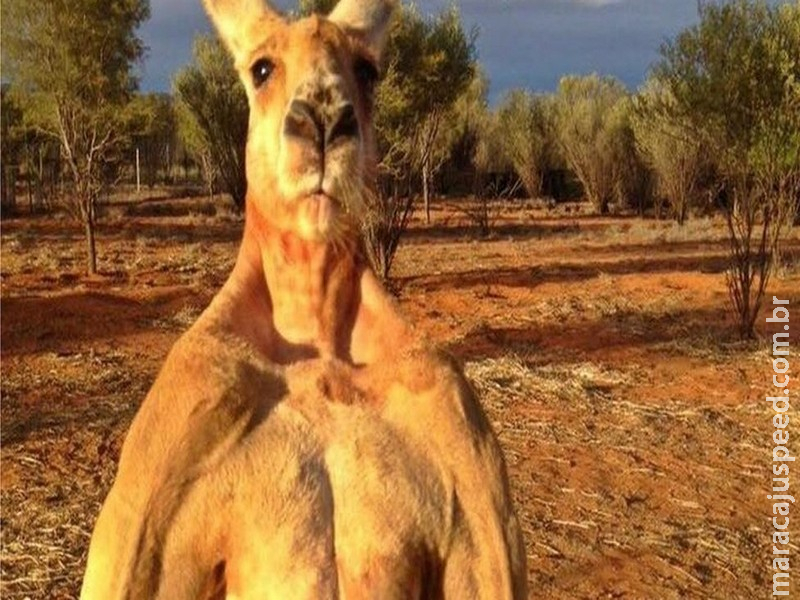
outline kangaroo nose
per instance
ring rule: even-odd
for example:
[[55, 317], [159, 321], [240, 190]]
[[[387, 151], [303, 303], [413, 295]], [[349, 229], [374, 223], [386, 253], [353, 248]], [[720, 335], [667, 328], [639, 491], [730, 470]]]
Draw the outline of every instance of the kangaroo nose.
[[347, 103], [340, 108], [331, 121], [332, 125], [327, 129], [325, 143], [328, 149], [332, 148], [339, 142], [354, 138], [358, 136], [358, 123], [353, 104]]
[[308, 102], [301, 100], [293, 100], [286, 115], [284, 125], [284, 134], [288, 137], [311, 143], [321, 150], [325, 137], [324, 127], [315, 110]]
[[330, 119], [323, 118], [313, 106], [304, 100], [293, 100], [286, 115], [284, 125], [284, 134], [289, 137], [312, 144], [322, 152], [358, 135], [358, 123], [353, 104], [347, 103], [338, 108]]

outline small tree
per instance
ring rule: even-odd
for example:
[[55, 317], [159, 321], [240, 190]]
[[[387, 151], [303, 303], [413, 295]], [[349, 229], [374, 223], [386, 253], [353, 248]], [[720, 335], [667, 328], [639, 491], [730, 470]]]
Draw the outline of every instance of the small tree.
[[492, 217], [489, 204], [495, 196], [486, 193], [485, 176], [492, 172], [510, 170], [499, 141], [499, 136], [495, 135], [495, 116], [490, 110], [488, 104], [489, 81], [483, 71], [477, 68], [472, 82], [457, 101], [451, 112], [452, 116], [447, 119], [448, 126], [444, 130], [453, 138], [448, 142], [450, 163], [462, 173], [466, 171], [472, 175], [471, 189], [477, 203], [466, 203], [464, 212], [471, 221], [476, 224], [481, 236], [486, 236], [490, 233]]
[[376, 126], [383, 157], [382, 168], [401, 180], [410, 177], [413, 171], [418, 169], [428, 221], [430, 216], [430, 193], [431, 181], [446, 156], [446, 133], [442, 133], [442, 126], [455, 103], [472, 81], [476, 67], [475, 56], [476, 31], [468, 34], [464, 31], [457, 8], [452, 8], [431, 20], [424, 20], [412, 6], [401, 9], [393, 24], [384, 58], [386, 74], [378, 90], [376, 105]]
[[800, 190], [800, 4], [772, 6], [764, 2], [737, 1], [725, 5], [708, 4], [700, 8], [700, 24], [687, 30], [662, 48], [662, 59], [655, 72], [674, 98], [678, 112], [688, 118], [693, 131], [708, 147], [708, 155], [714, 157], [728, 225], [731, 261], [727, 276], [730, 294], [742, 337], [755, 337], [755, 326], [772, 268], [784, 234], [793, 222]]
[[194, 64], [184, 68], [174, 77], [173, 84], [178, 115], [178, 129], [185, 146], [203, 168], [207, 183], [213, 188], [213, 177], [218, 175], [226, 191], [231, 195], [236, 206], [241, 210], [244, 206], [247, 187], [245, 167], [245, 148], [248, 128], [249, 110], [246, 95], [235, 71], [229, 54], [217, 39], [209, 36], [200, 36], [195, 40], [193, 52]]
[[478, 137], [474, 154], [474, 161], [477, 172], [481, 175], [514, 171], [514, 167], [507, 152], [507, 143], [503, 137], [504, 131], [500, 123], [498, 111], [486, 111], [482, 119], [477, 119], [475, 123]]
[[555, 107], [552, 97], [533, 94], [523, 90], [514, 90], [505, 97], [498, 110], [496, 135], [498, 142], [517, 173], [531, 198], [538, 198], [542, 192], [545, 174], [552, 164], [555, 151]]
[[490, 116], [488, 101], [489, 81], [482, 69], [476, 68], [472, 80], [455, 102], [446, 120], [448, 126], [442, 129], [450, 139], [445, 144], [448, 150], [448, 159], [454, 167], [473, 171], [477, 169], [477, 153], [483, 131]]
[[612, 201], [620, 195], [620, 185], [626, 173], [624, 168], [631, 148], [626, 136], [628, 103], [626, 88], [616, 79], [591, 75], [586, 77], [566, 76], [560, 82], [556, 100], [557, 104], [556, 114], [559, 143], [566, 161], [581, 183], [587, 196], [599, 213], [606, 214]]
[[618, 105], [616, 129], [617, 139], [615, 145], [617, 161], [614, 166], [616, 179], [615, 198], [619, 207], [637, 210], [639, 216], [644, 216], [646, 208], [652, 203], [654, 187], [653, 173], [637, 147], [633, 121], [634, 117], [634, 97], [629, 95]]
[[374, 211], [369, 222], [364, 229], [364, 236], [366, 255], [377, 275], [387, 283], [395, 255], [412, 214], [412, 204], [410, 196], [401, 197], [397, 192], [377, 199], [374, 204]]
[[707, 153], [702, 140], [694, 131], [689, 120], [678, 110], [673, 96], [658, 79], [651, 78], [634, 101], [635, 105], [633, 123], [637, 147], [645, 160], [655, 174], [657, 195], [666, 200], [672, 217], [681, 225], [685, 222], [690, 206], [698, 204], [704, 195], [708, 162]]
[[63, 160], [70, 174], [72, 204], [84, 225], [87, 249], [87, 269], [91, 274], [97, 271], [95, 232], [98, 198], [111, 166], [121, 158], [121, 151], [130, 134], [127, 107], [137, 83], [131, 68], [142, 55], [144, 48], [136, 33], [137, 28], [149, 15], [149, 3], [144, 0], [7, 0], [4, 4], [3, 48], [4, 72], [19, 92], [26, 117], [35, 128], [59, 141]]
[[16, 193], [19, 182], [25, 181], [29, 209], [32, 214], [35, 209], [48, 205], [50, 199], [55, 196], [54, 188], [60, 179], [60, 144], [54, 136], [45, 134], [39, 129], [31, 125], [20, 105], [20, 95], [13, 92], [10, 85], [2, 84], [2, 106], [0, 110], [0, 118], [2, 122], [2, 132], [0, 136], [2, 172], [2, 184], [0, 188], [2, 195], [2, 207], [5, 215], [17, 211]]
[[177, 120], [178, 134], [185, 152], [190, 156], [199, 170], [201, 178], [210, 201], [213, 201], [216, 183], [220, 178], [218, 164], [211, 152], [211, 147], [202, 131], [197, 125], [193, 115], [187, 110], [179, 108], [177, 114]]
[[457, 9], [453, 8], [431, 20], [423, 19], [414, 7], [402, 7], [392, 23], [384, 56], [385, 74], [376, 91], [375, 119], [382, 177], [389, 180], [382, 188], [383, 196], [376, 204], [376, 213], [371, 230], [366, 232], [369, 254], [375, 261], [374, 266], [377, 272], [387, 278], [400, 239], [412, 212], [414, 175], [419, 171], [427, 213], [429, 217], [431, 181], [442, 161], [448, 138], [442, 126], [456, 101], [472, 80], [475, 68], [475, 32], [468, 35], [463, 29]]
[[443, 129], [457, 101], [466, 90], [474, 77], [476, 68], [475, 51], [476, 29], [468, 34], [464, 31], [458, 9], [452, 7], [427, 24], [427, 31], [422, 75], [426, 84], [416, 91], [421, 94], [420, 113], [425, 117], [417, 129], [412, 148], [414, 164], [420, 169], [426, 220], [430, 224], [431, 185], [434, 177], [449, 154], [453, 137]]

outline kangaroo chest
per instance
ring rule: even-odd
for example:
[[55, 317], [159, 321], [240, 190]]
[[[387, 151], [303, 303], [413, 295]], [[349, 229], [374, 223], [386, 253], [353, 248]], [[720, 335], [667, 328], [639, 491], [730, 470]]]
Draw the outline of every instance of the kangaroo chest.
[[238, 513], [251, 513], [249, 518], [230, 520], [234, 530], [239, 522], [251, 524], [235, 535], [242, 541], [231, 565], [245, 582], [264, 581], [263, 588], [229, 595], [244, 598], [420, 598], [423, 591], [435, 588], [442, 541], [449, 522], [449, 493], [444, 476], [428, 448], [423, 448], [421, 432], [436, 424], [416, 423], [411, 411], [404, 420], [386, 415], [398, 412], [386, 409], [391, 399], [365, 397], [363, 393], [355, 400], [345, 380], [327, 388], [330, 378], [307, 375], [303, 383], [288, 381], [289, 394], [250, 435], [241, 452], [234, 455], [226, 470], [237, 473], [244, 486], [259, 481], [257, 494], [230, 487]]

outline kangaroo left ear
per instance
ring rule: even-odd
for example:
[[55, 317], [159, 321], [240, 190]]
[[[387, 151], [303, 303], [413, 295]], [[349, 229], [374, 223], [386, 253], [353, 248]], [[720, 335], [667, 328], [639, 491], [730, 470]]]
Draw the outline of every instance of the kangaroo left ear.
[[361, 36], [378, 59], [383, 49], [388, 28], [393, 13], [398, 3], [397, 0], [341, 0], [327, 18], [345, 29]]
[[220, 37], [233, 56], [237, 64], [252, 49], [247, 46], [247, 33], [249, 28], [256, 26], [265, 19], [272, 20], [282, 20], [280, 13], [274, 9], [268, 0], [202, 0], [206, 11], [218, 32]]

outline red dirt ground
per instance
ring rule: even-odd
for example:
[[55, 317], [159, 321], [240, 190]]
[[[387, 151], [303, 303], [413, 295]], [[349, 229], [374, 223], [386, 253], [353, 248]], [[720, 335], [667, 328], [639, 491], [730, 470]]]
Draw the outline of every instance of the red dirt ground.
[[[464, 360], [504, 447], [526, 539], [531, 598], [755, 598], [771, 594], [769, 520], [771, 421], [764, 398], [771, 386], [768, 344], [737, 342], [727, 303], [724, 227], [719, 221], [697, 219], [681, 229], [669, 223], [546, 212], [522, 203], [496, 210], [492, 236], [481, 240], [456, 204], [437, 209], [432, 226], [415, 221], [398, 254], [392, 280], [402, 304], [423, 334]], [[93, 520], [110, 485], [124, 432], [172, 343], [208, 303], [232, 266], [241, 229], [238, 218], [194, 215], [114, 218], [100, 226], [100, 276], [83, 277], [82, 239], [77, 225], [52, 218], [9, 219], [2, 225], [2, 598], [76, 598]], [[800, 239], [795, 231], [769, 293], [800, 303]]]

